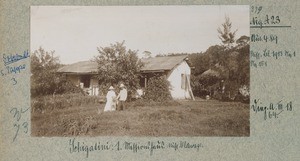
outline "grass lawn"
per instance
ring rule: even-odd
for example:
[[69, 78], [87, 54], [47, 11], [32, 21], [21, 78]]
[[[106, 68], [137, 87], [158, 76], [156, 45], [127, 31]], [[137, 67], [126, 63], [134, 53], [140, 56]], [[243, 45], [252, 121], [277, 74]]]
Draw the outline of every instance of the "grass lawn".
[[119, 136], [250, 136], [250, 115], [249, 104], [245, 104], [236, 102], [221, 102], [214, 100], [208, 100], [196, 99], [196, 101], [178, 101], [179, 105], [167, 106], [139, 106], [135, 107], [132, 103], [127, 103], [127, 107], [124, 111], [104, 112], [98, 113], [97, 108], [99, 108], [102, 112], [105, 104], [84, 105], [60, 109], [55, 109], [41, 113], [32, 112], [31, 124], [32, 136]]

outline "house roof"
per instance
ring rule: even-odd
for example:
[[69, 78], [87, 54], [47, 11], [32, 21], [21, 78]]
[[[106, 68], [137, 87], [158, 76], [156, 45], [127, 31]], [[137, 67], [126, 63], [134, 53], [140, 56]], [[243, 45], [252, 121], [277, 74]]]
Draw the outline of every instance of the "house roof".
[[[162, 72], [168, 70], [172, 70], [175, 66], [179, 64], [183, 61], [189, 56], [186, 55], [181, 55], [177, 56], [172, 56], [156, 57], [152, 58], [142, 59], [141, 60], [144, 64], [144, 65], [141, 70], [143, 72]], [[97, 62], [91, 61], [81, 61], [79, 62], [63, 66], [56, 72], [63, 73], [83, 74], [87, 74], [96, 73], [98, 70], [98, 66]]]
[[79, 62], [67, 65], [64, 66], [57, 70], [59, 71], [56, 72], [63, 73], [70, 73], [79, 74], [79, 73], [81, 74], [96, 73], [98, 69], [98, 65], [97, 62], [91, 61], [81, 61]]
[[142, 59], [142, 62], [145, 63], [141, 70], [143, 72], [152, 72], [159, 71], [172, 70], [175, 66], [179, 64], [183, 61], [189, 56], [186, 55], [181, 55], [177, 56], [170, 56], [158, 57]]

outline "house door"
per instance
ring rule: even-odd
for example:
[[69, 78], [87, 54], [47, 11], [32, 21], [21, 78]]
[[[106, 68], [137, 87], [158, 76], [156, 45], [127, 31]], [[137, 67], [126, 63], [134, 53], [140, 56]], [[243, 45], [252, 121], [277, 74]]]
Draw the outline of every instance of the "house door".
[[90, 86], [91, 76], [89, 75], [85, 75], [81, 76], [80, 82], [83, 83], [83, 87], [85, 88], [89, 88]]

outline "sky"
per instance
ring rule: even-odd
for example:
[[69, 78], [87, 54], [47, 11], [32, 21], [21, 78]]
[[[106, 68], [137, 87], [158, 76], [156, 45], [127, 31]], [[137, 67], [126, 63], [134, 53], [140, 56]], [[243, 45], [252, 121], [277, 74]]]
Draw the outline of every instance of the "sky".
[[196, 6], [31, 6], [30, 29], [31, 53], [41, 47], [47, 51], [55, 51], [55, 56], [59, 56], [61, 63], [68, 64], [91, 59], [98, 54], [97, 47], [106, 47], [117, 42], [125, 41], [126, 49], [137, 50], [140, 57], [142, 57], [144, 51], [150, 51], [153, 57], [158, 54], [179, 53], [190, 53], [203, 52], [213, 45], [221, 44], [217, 30], [225, 21], [225, 16], [229, 17], [232, 23], [232, 30], [237, 29], [236, 38], [245, 35], [249, 36], [250, 31], [249, 20], [249, 6], [245, 5], [222, 6], [214, 5]]

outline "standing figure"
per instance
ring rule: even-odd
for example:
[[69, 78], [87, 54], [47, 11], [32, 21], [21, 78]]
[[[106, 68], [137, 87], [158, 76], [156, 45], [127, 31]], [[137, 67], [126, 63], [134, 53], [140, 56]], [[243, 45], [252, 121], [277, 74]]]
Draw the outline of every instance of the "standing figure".
[[106, 96], [106, 104], [104, 110], [104, 112], [109, 111], [114, 111], [116, 107], [116, 94], [113, 87], [111, 85], [109, 89], [109, 90]]
[[121, 89], [119, 95], [118, 94], [117, 98], [119, 101], [118, 106], [118, 110], [122, 110], [125, 109], [125, 102], [127, 99], [127, 90], [124, 85], [125, 84], [121, 84], [120, 87]]

